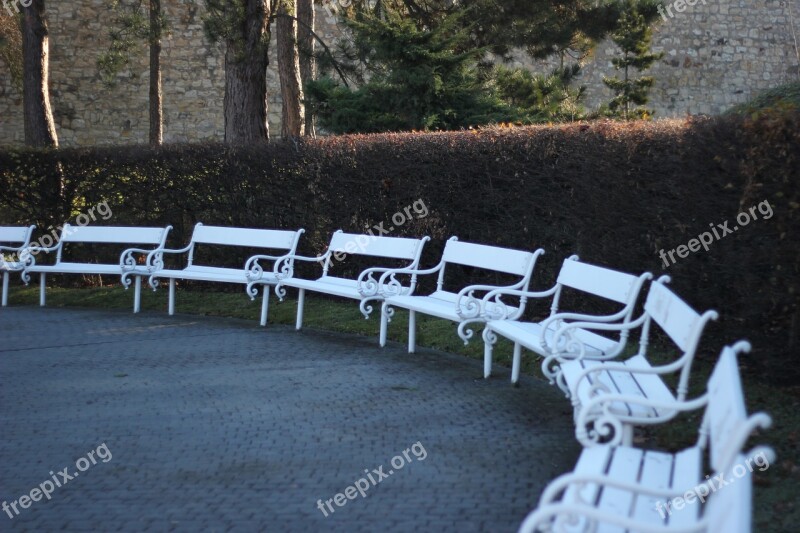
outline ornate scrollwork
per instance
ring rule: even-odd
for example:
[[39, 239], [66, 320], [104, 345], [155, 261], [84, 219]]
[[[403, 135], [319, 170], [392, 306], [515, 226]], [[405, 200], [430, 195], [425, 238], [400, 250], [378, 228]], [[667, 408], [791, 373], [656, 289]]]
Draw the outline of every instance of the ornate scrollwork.
[[475, 298], [473, 290], [466, 294], [467, 300], [463, 303], [463, 294], [458, 301], [456, 311], [459, 316], [463, 319], [477, 318], [481, 313], [482, 306], [481, 305], [481, 301]]
[[384, 284], [382, 288], [383, 293], [385, 297], [398, 296], [402, 295], [405, 289], [400, 281], [396, 279], [395, 275], [396, 274], [392, 273]]
[[[374, 296], [378, 294], [380, 285], [378, 281], [373, 277], [373, 272], [370, 272], [365, 279], [360, 279], [358, 283], [358, 290], [362, 297], [367, 298]], [[364, 309], [362, 306], [362, 313], [364, 313]], [[372, 308], [370, 306], [370, 314]], [[362, 300], [362, 304], [364, 303]]]
[[[262, 277], [264, 272], [262, 267], [257, 261], [253, 261], [250, 266], [249, 270], [245, 274], [246, 278], [249, 282], [247, 289], [249, 295], [250, 293], [250, 287], [254, 281], [260, 280]], [[257, 295], [257, 289], [256, 292]]]
[[258, 295], [259, 290], [258, 292], [257, 283], [254, 281], [249, 282], [246, 287], [246, 292], [251, 299], [252, 300], [254, 300]]
[[282, 284], [278, 283], [275, 287], [274, 291], [275, 291], [276, 296], [278, 297], [280, 301], [283, 301], [286, 296], [287, 292], [285, 288]]

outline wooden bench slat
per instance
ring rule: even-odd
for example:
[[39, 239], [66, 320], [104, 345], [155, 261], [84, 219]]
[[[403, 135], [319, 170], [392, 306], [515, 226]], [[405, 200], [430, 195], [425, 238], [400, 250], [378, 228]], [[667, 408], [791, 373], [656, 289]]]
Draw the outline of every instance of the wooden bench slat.
[[420, 239], [402, 237], [380, 236], [337, 232], [333, 234], [328, 250], [337, 253], [355, 254], [367, 256], [413, 261], [418, 257], [424, 242]]
[[[674, 465], [674, 456], [668, 453], [649, 450], [645, 452], [639, 481], [643, 486], [655, 489], [670, 489], [672, 477]], [[663, 511], [665, 515], [663, 519], [656, 508], [659, 502], [664, 503], [662, 498], [641, 494], [636, 496], [631, 517], [644, 523], [655, 524], [666, 524], [666, 510]]]
[[631, 298], [631, 293], [639, 282], [639, 278], [630, 274], [616, 271], [609, 269], [574, 260], [565, 260], [557, 278], [557, 282], [585, 293], [594, 295], [620, 303], [625, 305]]
[[[635, 483], [638, 479], [643, 456], [643, 452], [639, 449], [623, 447], [615, 449], [606, 473], [608, 477], [621, 482]], [[611, 514], [626, 517], [630, 515], [634, 502], [634, 494], [629, 491], [613, 487], [604, 487], [601, 492], [597, 508]], [[596, 533], [624, 533], [625, 529], [608, 524], [600, 524]]]
[[291, 250], [297, 237], [297, 232], [288, 230], [261, 229], [215, 226], [209, 226], [198, 224], [195, 228], [191, 239], [193, 243], [270, 249]]
[[73, 226], [66, 224], [63, 229], [59, 242], [68, 243], [92, 243], [119, 244], [140, 244], [157, 245], [162, 242], [166, 231], [164, 227], [130, 227], [108, 226]]
[[534, 255], [529, 252], [493, 246], [458, 241], [453, 239], [447, 241], [442, 260], [447, 263], [451, 263], [520, 276], [525, 276], [530, 272]]
[[[682, 494], [693, 489], [702, 479], [702, 458], [703, 450], [698, 447], [692, 447], [675, 454], [674, 468], [671, 486], [673, 490]], [[688, 526], [697, 522], [700, 515], [700, 502], [696, 501], [691, 504], [686, 504], [681, 510], [675, 509], [668, 515], [667, 520], [670, 526]]]

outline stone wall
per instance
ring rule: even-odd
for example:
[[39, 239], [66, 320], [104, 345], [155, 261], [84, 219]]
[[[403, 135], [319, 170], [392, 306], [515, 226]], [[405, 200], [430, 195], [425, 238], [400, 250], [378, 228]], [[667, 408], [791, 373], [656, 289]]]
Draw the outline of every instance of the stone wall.
[[[663, 15], [654, 31], [653, 50], [666, 55], [645, 74], [656, 78], [648, 107], [655, 110], [658, 117], [673, 117], [691, 114], [718, 114], [737, 104], [748, 101], [754, 94], [792, 80], [800, 80], [800, 71], [795, 32], [800, 33], [800, 0], [664, 0]], [[586, 107], [596, 107], [611, 100], [612, 94], [602, 82], [603, 76], [615, 76], [611, 58], [619, 53], [612, 41], [601, 43], [575, 83], [587, 86]], [[540, 70], [544, 65], [517, 61], [521, 65]]]
[[[650, 105], [660, 117], [702, 113], [715, 114], [746, 100], [757, 92], [800, 77], [792, 20], [800, 32], [800, 0], [665, 0], [664, 18], [656, 31], [653, 50], [665, 52], [665, 57], [649, 71], [656, 79]], [[47, 3], [51, 42], [50, 70], [52, 103], [61, 146], [148, 142], [148, 80], [147, 51], [144, 43], [129, 72], [120, 75], [118, 86], [108, 89], [100, 82], [96, 65], [98, 56], [108, 48], [111, 14], [106, 0], [65, 0]], [[164, 139], [168, 142], [223, 139], [224, 56], [221, 48], [206, 41], [201, 22], [202, 2], [195, 0], [166, 0], [163, 4], [172, 29], [163, 46]], [[0, 71], [0, 144], [20, 144], [24, 139], [21, 94], [12, 86], [8, 69], [4, 64]], [[587, 105], [592, 108], [612, 98], [602, 82], [602, 75], [613, 75], [610, 59], [617, 53], [612, 43], [603, 43], [586, 65], [578, 82], [587, 86]], [[273, 41], [269, 73], [269, 120], [272, 135], [279, 134], [281, 108]], [[330, 44], [341, 32], [334, 19], [322, 8], [317, 11], [318, 34]], [[547, 64], [531, 62], [520, 57], [513, 63], [538, 70], [548, 68]]]

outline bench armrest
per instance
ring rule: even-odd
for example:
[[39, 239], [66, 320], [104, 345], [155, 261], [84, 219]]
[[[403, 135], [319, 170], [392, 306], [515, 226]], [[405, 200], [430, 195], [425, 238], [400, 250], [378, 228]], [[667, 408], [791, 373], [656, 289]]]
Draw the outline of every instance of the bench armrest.
[[[357, 279], [357, 288], [362, 297], [367, 298], [379, 296], [386, 296], [409, 295], [413, 293], [416, 287], [416, 276], [403, 271], [407, 268], [371, 267], [361, 272]], [[395, 276], [399, 274], [411, 275], [410, 287], [403, 287]], [[375, 279], [374, 274], [381, 274], [379, 280]], [[388, 279], [388, 283], [382, 285], [381, 280]]]
[[35, 257], [38, 253], [43, 252], [48, 253], [60, 250], [62, 243], [60, 241], [52, 247], [47, 247], [36, 245], [27, 246], [19, 252], [19, 259], [23, 266], [23, 271], [21, 276], [23, 281], [26, 285], [30, 282], [30, 276], [29, 269], [36, 265]]
[[[303, 256], [292, 254], [287, 254], [276, 259], [274, 266], [273, 271], [278, 279], [284, 279], [293, 277], [294, 265], [294, 261], [300, 261], [324, 263], [332, 253], [330, 251], [326, 251], [325, 253], [317, 257]], [[270, 256], [262, 256], [266, 258]]]
[[661, 411], [657, 420], [661, 421], [672, 420], [679, 412], [692, 411], [705, 407], [708, 403], [708, 393], [689, 401], [683, 400], [667, 401], [655, 400], [636, 395], [613, 393], [607, 392], [602, 386], [591, 391], [603, 391], [582, 404], [575, 418], [575, 437], [585, 447], [597, 445], [600, 439], [606, 439], [605, 444], [613, 446], [623, 444], [623, 423], [642, 422], [642, 418], [631, 415], [611, 412], [612, 405], [621, 403], [647, 408], [657, 409]]
[[[459, 291], [455, 310], [462, 319], [473, 319], [478, 318], [489, 320], [517, 319], [521, 313], [522, 305], [512, 309], [502, 300], [502, 296], [516, 296], [521, 298], [550, 296], [555, 293], [555, 288], [542, 292], [532, 292], [520, 288], [526, 283], [524, 279], [516, 283], [508, 286], [487, 285], [474, 285], [468, 286]], [[475, 291], [486, 292], [484, 296], [479, 300], [474, 296]]]
[[[626, 372], [632, 374], [647, 374], [658, 375], [671, 373], [675, 372], [683, 367], [685, 363], [685, 355], [673, 362], [665, 365], [635, 368], [627, 366], [621, 363], [609, 362], [583, 369], [578, 376], [573, 387], [570, 391], [570, 396], [576, 399], [578, 388], [583, 380], [588, 378], [590, 374], [606, 371]], [[602, 387], [598, 387], [596, 383], [591, 386], [594, 391], [603, 391]]]
[[[542, 348], [553, 356], [571, 359], [582, 359], [585, 355], [585, 344], [573, 335], [573, 331], [577, 329], [600, 331], [620, 332], [627, 337], [627, 332], [642, 325], [646, 319], [646, 315], [642, 315], [634, 321], [609, 323], [624, 318], [628, 310], [623, 310], [612, 315], [600, 315], [596, 316], [567, 313], [553, 315], [542, 323], [542, 331], [540, 335], [540, 344]], [[555, 332], [549, 344], [546, 339], [546, 333], [552, 324], [558, 328]], [[622, 348], [620, 345], [620, 350], [600, 357], [593, 357], [593, 359], [606, 360], [617, 356]], [[559, 348], [562, 344], [562, 338], [568, 351], [564, 351]], [[575, 322], [562, 323], [563, 320], [567, 320], [577, 318]]]
[[247, 279], [251, 282], [255, 282], [261, 279], [265, 270], [259, 262], [261, 260], [270, 261], [274, 261], [273, 270], [276, 278], [291, 277], [287, 275], [283, 275], [279, 270], [278, 265], [280, 263], [285, 272], [290, 272], [291, 266], [291, 262], [282, 262], [283, 259], [288, 257], [291, 254], [287, 254], [280, 256], [274, 256], [266, 254], [257, 254], [249, 258], [244, 265], [245, 274]]
[[120, 267], [123, 272], [133, 269], [137, 264], [135, 258], [135, 254], [146, 255], [146, 264], [148, 268], [152, 265], [149, 260], [151, 253], [155, 251], [152, 249], [130, 248], [122, 252], [120, 259]]
[[437, 274], [444, 266], [444, 261], [442, 261], [434, 267], [427, 269], [410, 268], [410, 267], [394, 269], [382, 275], [379, 281], [379, 285], [384, 285], [392, 281], [387, 281], [387, 277], [394, 281], [394, 277], [399, 274], [408, 274], [414, 276]]

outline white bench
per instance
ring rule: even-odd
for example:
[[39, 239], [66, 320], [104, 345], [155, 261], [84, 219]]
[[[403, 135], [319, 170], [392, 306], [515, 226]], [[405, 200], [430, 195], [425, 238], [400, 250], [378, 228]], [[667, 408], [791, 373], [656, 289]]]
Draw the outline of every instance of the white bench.
[[[382, 308], [380, 338], [380, 345], [385, 347], [387, 335], [388, 325], [394, 313], [394, 306], [409, 310], [409, 325], [408, 352], [413, 353], [416, 347], [416, 313], [419, 312], [460, 323], [486, 317], [502, 316], [516, 318], [524, 311], [525, 301], [521, 300], [518, 306], [509, 306], [492, 302], [486, 305], [475, 296], [475, 292], [487, 292], [499, 289], [527, 291], [537, 258], [545, 252], [539, 248], [534, 253], [460, 241], [455, 237], [451, 237], [446, 243], [440, 264], [428, 270], [408, 269], [398, 272], [385, 273], [380, 280], [380, 284], [392, 283], [395, 277], [399, 273], [417, 276], [438, 273], [437, 291], [425, 296], [401, 295], [386, 296]], [[444, 290], [444, 280], [447, 264], [459, 265], [512, 275], [519, 278], [516, 283], [503, 287], [482, 284], [466, 286], [457, 293]]]
[[[9, 276], [11, 272], [20, 272], [24, 269], [24, 264], [20, 259], [20, 253], [29, 246], [32, 233], [36, 227], [32, 225], [28, 227], [0, 227], [0, 270], [3, 276], [2, 285], [2, 307], [7, 307], [9, 282]], [[13, 256], [7, 260], [4, 255], [7, 253]]]
[[[333, 235], [325, 253], [318, 257], [308, 257], [296, 255], [287, 256], [275, 267], [284, 274], [274, 289], [281, 301], [286, 297], [286, 287], [298, 288], [298, 305], [296, 319], [296, 330], [301, 329], [303, 320], [305, 291], [311, 291], [360, 301], [360, 310], [367, 319], [373, 308], [367, 303], [373, 300], [382, 300], [386, 290], [391, 294], [412, 294], [416, 286], [416, 276], [412, 275], [407, 286], [400, 283], [386, 284], [380, 283], [375, 279], [376, 275], [402, 271], [406, 269], [414, 269], [418, 266], [424, 245], [430, 238], [426, 236], [420, 239], [345, 233], [338, 229]], [[332, 276], [329, 272], [334, 260], [341, 260], [347, 255], [355, 255], [407, 262], [410, 262], [402, 268], [385, 267], [381, 266], [368, 268], [362, 271], [356, 279]], [[322, 264], [322, 276], [316, 279], [306, 279], [294, 277], [294, 261], [316, 262]]]
[[[188, 245], [181, 249], [165, 249], [152, 253], [148, 260], [155, 268], [149, 279], [149, 283], [154, 290], [158, 287], [158, 278], [169, 279], [168, 314], [175, 315], [176, 280], [187, 280], [242, 284], [247, 285], [255, 281], [266, 284], [275, 284], [278, 280], [277, 272], [265, 271], [259, 261], [278, 261], [294, 254], [300, 237], [306, 230], [300, 229], [295, 231], [287, 230], [257, 229], [215, 226], [207, 226], [197, 222]], [[263, 254], [251, 256], [242, 268], [232, 268], [194, 264], [194, 257], [197, 245], [212, 245], [286, 251], [278, 256]], [[163, 254], [183, 254], [188, 253], [187, 266], [181, 269], [164, 269]], [[264, 327], [267, 322], [269, 294], [265, 291], [263, 296], [260, 323]], [[249, 294], [254, 298], [255, 294]]]
[[[747, 417], [736, 357], [737, 352], [750, 350], [746, 341], [724, 348], [707, 386], [707, 392], [696, 400], [671, 404], [668, 408], [674, 411], [687, 411], [706, 407], [696, 445], [675, 453], [639, 449], [628, 446], [599, 445], [584, 449], [573, 471], [552, 481], [543, 493], [538, 507], [522, 523], [520, 533], [539, 531], [654, 532], [715, 532], [750, 533], [752, 517], [752, 479], [749, 474], [755, 469], [763, 472], [775, 459], [775, 453], [768, 447], [758, 447], [745, 454], [743, 450], [748, 438], [755, 429], [767, 429], [772, 421], [764, 412]], [[708, 471], [704, 467], [704, 456], [708, 457]]]
[[[483, 305], [487, 306], [492, 302], [499, 305], [503, 296], [512, 296], [525, 299], [532, 298], [553, 297], [549, 318], [539, 322], [527, 322], [512, 320], [491, 320], [486, 323], [483, 330], [484, 350], [484, 377], [488, 378], [491, 373], [493, 347], [499, 335], [514, 342], [512, 370], [512, 382], [517, 383], [519, 379], [522, 346], [546, 358], [541, 368], [553, 383], [558, 377], [558, 368], [551, 366], [563, 359], [585, 357], [595, 359], [607, 359], [616, 357], [625, 347], [630, 330], [623, 329], [617, 339], [599, 335], [579, 325], [560, 332], [565, 322], [612, 323], [626, 323], [631, 321], [639, 294], [645, 281], [653, 277], [650, 273], [635, 276], [579, 261], [578, 256], [572, 256], [564, 261], [555, 286], [547, 291], [535, 292], [499, 290], [490, 292], [484, 297]], [[559, 302], [564, 286], [588, 295], [614, 302], [623, 306], [618, 312], [608, 315], [593, 315], [559, 311]], [[459, 327], [459, 333], [466, 342], [471, 336], [471, 332], [464, 329], [469, 322], [464, 322]]]
[[[641, 317], [626, 323], [589, 325], [590, 329], [602, 331], [617, 331], [642, 327], [639, 350], [637, 354], [623, 361], [600, 361], [586, 358], [561, 362], [561, 379], [557, 382], [569, 395], [575, 408], [576, 436], [582, 444], [589, 446], [606, 439], [613, 443], [632, 444], [633, 426], [662, 423], [671, 419], [678, 413], [668, 408], [653, 407], [652, 401], [667, 405], [686, 399], [692, 365], [702, 333], [707, 323], [718, 316], [714, 310], [700, 315], [665, 286], [669, 276], [663, 276], [651, 284]], [[649, 340], [650, 328], [657, 325], [674, 344], [663, 355], [677, 351], [679, 355], [663, 365], [653, 366], [646, 357]], [[660, 376], [677, 374], [677, 385], [673, 390]], [[564, 329], [586, 325], [567, 324]]]
[[[40, 306], [45, 306], [46, 284], [46, 274], [74, 274], [85, 275], [90, 274], [124, 276], [123, 285], [127, 287], [130, 283], [126, 276], [134, 276], [136, 283], [134, 303], [134, 312], [138, 312], [140, 307], [141, 287], [141, 277], [150, 274], [150, 267], [137, 263], [137, 255], [146, 255], [163, 248], [168, 234], [172, 227], [124, 227], [102, 226], [73, 226], [65, 223], [58, 242], [54, 247], [30, 246], [22, 252], [25, 265], [22, 276], [25, 283], [29, 283], [31, 274], [36, 273], [40, 274]], [[90, 243], [127, 246], [136, 245], [154, 246], [150, 249], [138, 248], [129, 248], [123, 251], [117, 264], [66, 262], [62, 260], [65, 244]], [[35, 256], [41, 252], [49, 253], [56, 251], [55, 265], [36, 265]]]

